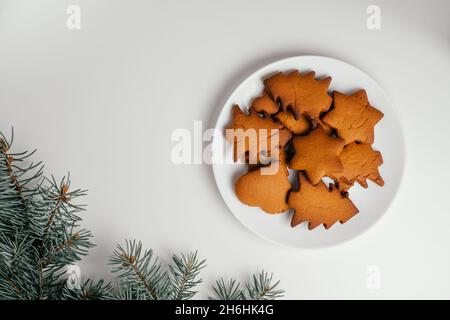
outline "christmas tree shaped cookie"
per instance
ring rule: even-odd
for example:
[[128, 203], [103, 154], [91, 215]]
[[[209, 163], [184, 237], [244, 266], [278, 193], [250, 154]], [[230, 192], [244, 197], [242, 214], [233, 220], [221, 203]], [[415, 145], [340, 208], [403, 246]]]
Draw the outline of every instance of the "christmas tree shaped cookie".
[[311, 119], [318, 119], [321, 113], [327, 111], [330, 107], [332, 100], [327, 91], [331, 81], [331, 76], [321, 80], [316, 80], [314, 71], [303, 74], [296, 70], [287, 74], [279, 73], [269, 78], [264, 81], [265, 89], [274, 101], [280, 101], [283, 110], [291, 109], [294, 113], [297, 119], [303, 115]]
[[294, 208], [294, 213], [291, 222], [291, 226], [294, 227], [303, 222], [308, 222], [308, 228], [311, 230], [322, 224], [328, 229], [337, 222], [344, 223], [358, 213], [358, 209], [356, 207], [348, 197], [343, 197], [339, 191], [332, 185], [328, 189], [322, 180], [315, 187], [306, 179], [303, 174], [298, 172], [299, 182], [299, 191], [295, 191], [290, 193], [288, 201], [289, 207]]
[[290, 140], [291, 134], [289, 130], [283, 127], [281, 123], [273, 121], [271, 117], [262, 117], [255, 111], [251, 108], [249, 114], [244, 113], [239, 106], [234, 105], [232, 111], [233, 121], [232, 125], [227, 128], [226, 133], [226, 139], [234, 144], [234, 161], [237, 161], [241, 156], [245, 156], [248, 152], [250, 155], [250, 163], [256, 163], [260, 161], [261, 153], [269, 157], [272, 150], [278, 151]]
[[337, 183], [341, 191], [347, 191], [357, 181], [362, 187], [367, 188], [367, 178], [380, 186], [384, 186], [384, 182], [379, 172], [378, 168], [383, 162], [383, 161], [380, 151], [373, 151], [371, 144], [357, 143], [353, 142], [345, 147], [339, 156], [340, 159], [343, 165], [343, 171], [338, 173], [333, 173], [331, 176]]

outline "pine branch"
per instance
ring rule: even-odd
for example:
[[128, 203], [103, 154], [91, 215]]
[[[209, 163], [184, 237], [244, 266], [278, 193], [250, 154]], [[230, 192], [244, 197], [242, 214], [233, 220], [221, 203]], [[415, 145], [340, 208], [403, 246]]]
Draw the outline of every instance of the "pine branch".
[[142, 243], [130, 240], [126, 240], [126, 248], [124, 249], [118, 244], [109, 263], [113, 266], [113, 272], [117, 273], [120, 281], [119, 285], [130, 287], [143, 292], [143, 298], [151, 300], [165, 299], [168, 295], [167, 277], [167, 273], [163, 272], [160, 264], [157, 260], [157, 258], [153, 259], [153, 251], [150, 250], [142, 252]]
[[62, 178], [59, 184], [58, 184], [53, 176], [49, 179], [45, 179], [49, 186], [40, 188], [40, 191], [43, 196], [43, 200], [48, 203], [49, 209], [48, 217], [45, 226], [42, 237], [45, 239], [49, 233], [53, 233], [61, 225], [76, 227], [81, 219], [78, 214], [79, 212], [84, 211], [84, 207], [81, 205], [76, 205], [72, 202], [80, 197], [86, 195], [86, 191], [80, 189], [70, 190], [71, 183], [70, 172], [67, 176]]
[[0, 229], [3, 234], [12, 238], [15, 237], [17, 232], [21, 230], [26, 230], [32, 221], [29, 210], [29, 197], [34, 193], [34, 189], [25, 186], [31, 181], [38, 181], [42, 174], [42, 167], [40, 164], [21, 167], [18, 165], [35, 152], [11, 153], [11, 149], [14, 138], [14, 130], [12, 130], [10, 141], [0, 131]]
[[36, 284], [37, 275], [35, 267], [35, 262], [32, 255], [29, 254], [32, 249], [32, 243], [29, 238], [20, 239], [17, 236], [15, 239], [11, 239], [3, 234], [0, 234], [0, 296], [4, 299], [32, 299], [37, 295]]
[[50, 266], [55, 266], [59, 269], [76, 262], [80, 260], [79, 256], [87, 254], [89, 248], [94, 246], [88, 241], [92, 236], [90, 232], [86, 230], [83, 230], [73, 233], [64, 234], [62, 239], [58, 239], [59, 241], [53, 246], [46, 250], [42, 260], [42, 266], [46, 268]]
[[58, 293], [54, 297], [54, 299], [63, 300], [110, 300], [114, 299], [113, 289], [110, 283], [106, 283], [103, 279], [96, 282], [89, 279], [82, 283], [79, 289], [69, 287], [66, 282], [63, 282], [62, 287]]
[[280, 298], [284, 295], [284, 290], [279, 290], [275, 288], [279, 285], [279, 281], [272, 283], [273, 274], [269, 274], [263, 271], [257, 275], [255, 273], [253, 276], [253, 282], [247, 283], [245, 284], [246, 290], [246, 294], [247, 300], [272, 300]]
[[71, 203], [74, 199], [85, 194], [84, 190], [70, 190], [70, 177], [63, 178], [60, 184], [56, 183], [54, 178], [48, 180], [42, 179], [43, 167], [41, 162], [35, 163], [29, 161], [34, 152], [23, 152], [15, 153], [11, 152], [13, 140], [13, 132], [10, 141], [0, 132], [0, 244], [2, 249], [0, 253], [0, 298], [45, 299], [49, 297], [55, 289], [63, 274], [63, 269], [68, 265], [80, 260], [82, 256], [87, 254], [89, 248], [93, 246], [90, 241], [91, 236], [90, 232], [83, 230], [75, 231], [81, 219], [78, 214], [84, 207]]
[[[79, 288], [74, 288], [65, 276], [66, 267], [79, 261], [93, 245], [90, 241], [92, 235], [89, 231], [79, 228], [80, 212], [84, 211], [84, 206], [76, 204], [78, 198], [86, 194], [85, 190], [71, 188], [70, 174], [57, 182], [53, 176], [49, 179], [44, 179], [42, 162], [30, 163], [30, 158], [35, 152], [11, 152], [14, 135], [13, 131], [9, 141], [0, 131], [0, 299], [112, 299], [190, 299], [197, 293], [193, 288], [203, 281], [198, 275], [205, 266], [205, 260], [199, 260], [196, 252], [186, 255], [172, 255], [172, 263], [165, 271], [153, 254], [153, 250], [143, 251], [141, 242], [126, 241], [125, 249], [118, 245], [110, 260], [114, 272], [118, 274], [119, 284], [118, 291], [114, 292], [110, 284], [101, 280], [96, 282], [88, 279], [81, 283]], [[219, 279], [213, 289], [219, 299], [241, 300], [246, 299], [274, 299], [282, 296], [283, 291], [275, 289], [280, 282], [272, 283], [272, 277], [263, 272], [253, 276], [253, 281], [245, 284], [244, 290], [235, 280], [226, 281]]]
[[148, 300], [148, 294], [146, 290], [145, 290], [140, 286], [135, 283], [133, 283], [121, 281], [119, 284], [118, 290], [117, 299], [122, 300]]
[[243, 292], [240, 288], [240, 283], [233, 279], [231, 279], [227, 282], [222, 278], [217, 280], [213, 288], [214, 294], [215, 292], [215, 297], [210, 297], [210, 300], [244, 300]]
[[202, 279], [197, 279], [200, 272], [205, 266], [206, 260], [199, 261], [197, 256], [197, 252], [193, 252], [195, 253], [190, 253], [187, 257], [184, 255], [179, 256], [173, 255], [172, 259], [174, 264], [170, 266], [170, 280], [172, 288], [172, 292], [171, 299], [178, 300], [183, 300], [192, 298], [197, 292], [191, 289], [196, 286], [202, 282]]
[[217, 299], [220, 300], [271, 300], [281, 298], [285, 291], [276, 289], [279, 284], [279, 281], [272, 283], [273, 276], [266, 273], [263, 270], [261, 273], [252, 275], [253, 281], [245, 284], [245, 289], [240, 289], [240, 283], [233, 279], [231, 279], [226, 283], [223, 278], [217, 280], [213, 289], [215, 296], [209, 298], [213, 300]]

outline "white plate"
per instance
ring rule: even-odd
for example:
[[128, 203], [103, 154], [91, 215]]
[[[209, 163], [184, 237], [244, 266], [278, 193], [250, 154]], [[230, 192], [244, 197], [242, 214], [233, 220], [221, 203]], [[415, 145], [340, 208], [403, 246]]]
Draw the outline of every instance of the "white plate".
[[[302, 248], [315, 248], [338, 244], [358, 236], [372, 226], [384, 214], [393, 199], [400, 184], [404, 166], [404, 143], [401, 128], [391, 103], [387, 96], [380, 86], [365, 73], [353, 66], [335, 59], [317, 56], [298, 56], [277, 61], [262, 68], [255, 72], [239, 85], [226, 102], [218, 117], [212, 146], [213, 154], [213, 171], [218, 188], [225, 202], [236, 218], [250, 230], [261, 237], [284, 245]], [[233, 163], [232, 158], [232, 144], [225, 141], [224, 128], [231, 123], [231, 109], [233, 104], [238, 104], [243, 108], [247, 108], [252, 99], [261, 94], [263, 87], [262, 79], [274, 73], [281, 71], [285, 72], [296, 68], [302, 72], [311, 70], [315, 71], [317, 77], [332, 76], [330, 91], [336, 90], [346, 93], [351, 93], [357, 89], [364, 88], [367, 93], [371, 104], [384, 113], [384, 118], [376, 125], [374, 149], [381, 151], [384, 161], [380, 169], [381, 174], [385, 181], [385, 187], [380, 187], [370, 182], [367, 190], [356, 184], [350, 191], [350, 197], [361, 212], [344, 224], [337, 223], [328, 230], [320, 226], [311, 231], [307, 229], [306, 222], [294, 228], [290, 227], [291, 212], [275, 215], [266, 214], [261, 209], [247, 206], [240, 202], [234, 192], [234, 181], [247, 170], [244, 165]], [[216, 150], [222, 150], [225, 148], [224, 156]]]

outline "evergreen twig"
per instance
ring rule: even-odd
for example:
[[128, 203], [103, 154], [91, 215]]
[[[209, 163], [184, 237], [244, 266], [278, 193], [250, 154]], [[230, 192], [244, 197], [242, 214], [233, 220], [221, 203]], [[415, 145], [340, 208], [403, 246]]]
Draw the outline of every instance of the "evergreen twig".
[[222, 278], [216, 281], [215, 285], [213, 288], [214, 295], [209, 299], [216, 300], [272, 300], [280, 298], [284, 295], [284, 290], [277, 289], [280, 281], [273, 282], [273, 275], [266, 273], [264, 270], [259, 273], [252, 276], [252, 282], [246, 282], [242, 290], [240, 283], [233, 279], [231, 279], [227, 282]]
[[109, 263], [113, 266], [113, 272], [117, 273], [122, 285], [135, 287], [146, 292], [147, 299], [155, 300], [162, 299], [167, 295], [167, 292], [163, 286], [161, 286], [162, 280], [166, 277], [166, 273], [162, 272], [161, 266], [157, 259], [153, 259], [153, 250], [146, 250], [142, 253], [142, 243], [130, 240], [126, 240], [126, 245], [125, 249], [118, 244]]
[[[88, 279], [81, 283], [79, 288], [72, 288], [65, 276], [67, 267], [79, 261], [93, 245], [90, 241], [92, 235], [89, 230], [79, 229], [81, 218], [79, 214], [84, 210], [84, 206], [76, 204], [78, 198], [86, 194], [85, 190], [71, 188], [70, 173], [58, 182], [53, 176], [49, 179], [43, 177], [43, 166], [41, 162], [27, 164], [30, 158], [36, 152], [11, 152], [14, 136], [13, 130], [9, 141], [0, 131], [0, 299], [79, 299], [83, 300], [104, 299], [125, 299], [140, 300], [173, 299], [180, 300], [193, 298], [197, 292], [195, 288], [203, 281], [199, 276], [207, 261], [198, 259], [197, 252], [172, 256], [172, 263], [165, 269], [153, 255], [153, 250], [142, 250], [142, 243], [128, 240], [124, 248], [118, 245], [110, 259], [110, 263], [119, 280], [117, 289], [102, 280], [96, 281]], [[283, 291], [276, 289], [279, 282], [272, 283], [272, 276], [262, 272], [243, 288], [234, 279], [226, 282], [222, 279], [218, 280], [213, 288], [216, 298], [230, 300], [257, 299], [274, 299], [282, 296]]]
[[253, 274], [253, 281], [245, 284], [246, 290], [245, 297], [246, 295], [247, 300], [273, 300], [282, 297], [284, 293], [284, 290], [276, 289], [278, 286], [280, 281], [272, 282], [273, 274], [270, 275], [263, 270], [258, 274]]
[[223, 278], [218, 279], [213, 287], [213, 290], [215, 294], [215, 297], [210, 297], [211, 300], [244, 300], [243, 292], [240, 287], [240, 283], [233, 279], [229, 279], [227, 283]]
[[202, 279], [197, 279], [200, 272], [205, 266], [206, 260], [199, 260], [197, 256], [197, 252], [188, 254], [187, 256], [182, 254], [181, 256], [173, 255], [172, 259], [174, 263], [170, 266], [171, 276], [170, 280], [172, 287], [173, 293], [171, 298], [175, 300], [183, 300], [192, 298], [197, 292], [191, 289], [193, 288], [202, 282]]
[[28, 164], [30, 158], [35, 152], [11, 152], [14, 135], [12, 130], [10, 141], [0, 132], [0, 265], [0, 298], [11, 299], [47, 299], [52, 297], [62, 279], [65, 267], [78, 261], [84, 256], [93, 245], [90, 241], [91, 235], [89, 231], [83, 230], [75, 231], [81, 219], [78, 214], [83, 208], [70, 202], [85, 193], [81, 190], [70, 191], [70, 177], [64, 178], [59, 186], [43, 178], [43, 167], [41, 162]]
[[110, 300], [114, 299], [113, 289], [110, 283], [106, 283], [103, 279], [96, 282], [90, 279], [89, 279], [81, 284], [80, 288], [71, 288], [64, 283], [60, 293], [58, 294], [59, 299], [70, 300]]

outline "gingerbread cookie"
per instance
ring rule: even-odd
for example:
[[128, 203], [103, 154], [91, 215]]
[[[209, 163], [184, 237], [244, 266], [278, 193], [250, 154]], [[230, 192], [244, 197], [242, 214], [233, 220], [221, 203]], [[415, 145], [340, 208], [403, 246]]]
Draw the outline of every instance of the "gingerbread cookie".
[[242, 130], [253, 129], [257, 130], [260, 129], [282, 129], [283, 125], [274, 121], [269, 117], [261, 117], [254, 109], [250, 109], [248, 114], [242, 111], [238, 105], [234, 105], [232, 109], [232, 125], [226, 129], [244, 129]]
[[266, 140], [261, 137], [256, 138], [258, 139], [246, 138], [245, 143], [243, 150], [239, 150], [240, 145], [237, 143], [234, 144], [234, 154], [236, 158], [235, 161], [237, 161], [244, 152], [245, 163], [252, 165], [260, 166], [262, 164], [267, 164], [266, 159], [270, 160], [273, 151], [276, 154], [280, 152], [289, 141], [292, 135], [290, 131], [285, 128], [279, 129], [272, 129], [272, 135], [268, 136]]
[[288, 210], [287, 197], [288, 193], [291, 188], [291, 185], [288, 179], [288, 172], [287, 165], [284, 159], [284, 151], [278, 159], [274, 159], [273, 161], [278, 161], [277, 166], [274, 168], [275, 172], [270, 172], [264, 173], [263, 170], [270, 168], [263, 167], [250, 171], [239, 178], [235, 185], [236, 194], [240, 201], [250, 206], [259, 207], [266, 212], [274, 214], [283, 212]]
[[343, 139], [327, 135], [322, 127], [318, 125], [318, 127], [305, 136], [294, 136], [293, 141], [293, 145], [295, 150], [295, 154], [290, 163], [290, 168], [297, 170], [305, 170], [307, 176], [313, 185], [315, 185], [319, 183], [323, 177], [343, 170], [343, 166], [339, 158], [339, 155], [343, 150], [345, 143]]
[[333, 134], [334, 129], [323, 121], [323, 119], [319, 119], [315, 120], [315, 126], [313, 127], [320, 126], [324, 129], [325, 133], [329, 135]]
[[287, 111], [281, 111], [275, 115], [275, 118], [279, 121], [288, 129], [294, 134], [296, 135], [300, 135], [304, 134], [310, 130], [311, 128], [311, 124], [306, 117], [302, 116], [301, 115], [299, 119], [295, 119], [294, 115], [291, 112]]
[[332, 174], [331, 176], [337, 183], [341, 191], [346, 191], [353, 185], [356, 180], [362, 187], [367, 188], [367, 179], [372, 181], [381, 186], [383, 186], [384, 182], [379, 172], [378, 168], [383, 162], [383, 160], [380, 152], [373, 150], [370, 144], [357, 143], [353, 142], [345, 147], [339, 156], [344, 168], [342, 172]]
[[274, 101], [280, 101], [283, 112], [289, 108], [293, 111], [297, 119], [304, 115], [311, 119], [318, 119], [321, 113], [327, 111], [330, 107], [332, 100], [327, 91], [332, 77], [328, 77], [322, 80], [316, 80], [314, 71], [303, 74], [296, 70], [287, 74], [279, 73], [269, 78], [264, 81], [265, 89]]
[[[233, 106], [233, 123], [226, 131], [227, 140], [234, 143], [234, 161], [242, 157], [247, 165], [248, 171], [235, 181], [235, 191], [240, 201], [250, 206], [259, 207], [264, 211], [273, 214], [284, 212], [291, 208], [295, 209], [291, 221], [292, 227], [304, 222], [308, 222], [308, 228], [313, 229], [322, 224], [327, 230], [338, 221], [343, 224], [356, 214], [358, 210], [350, 199], [348, 191], [356, 182], [367, 189], [367, 180], [371, 180], [381, 186], [384, 184], [378, 169], [383, 162], [381, 153], [373, 150], [371, 145], [374, 140], [374, 127], [383, 116], [381, 112], [370, 105], [365, 90], [360, 90], [348, 96], [338, 92], [333, 93], [334, 105], [327, 91], [332, 78], [316, 80], [314, 71], [302, 75], [298, 70], [287, 73], [278, 73], [264, 80], [264, 92], [253, 101], [248, 113], [243, 112], [238, 106]], [[298, 170], [299, 190], [293, 191], [290, 183], [287, 156], [290, 169]], [[327, 187], [323, 181], [323, 177], [333, 178], [334, 182]], [[234, 129], [230, 136], [228, 129]]]
[[349, 96], [336, 91], [333, 93], [334, 107], [331, 111], [324, 116], [323, 121], [338, 131], [337, 132], [338, 136], [345, 140], [346, 144], [348, 144], [355, 141], [372, 144], [374, 141], [374, 127], [380, 120], [383, 116], [383, 113], [371, 106], [369, 104], [365, 90], [360, 90]]
[[267, 115], [269, 115], [276, 114], [279, 110], [279, 108], [278, 103], [271, 99], [267, 94], [263, 94], [263, 95], [255, 99], [254, 100], [251, 107], [254, 110], [259, 113], [263, 113]]
[[282, 124], [274, 121], [269, 117], [262, 118], [256, 111], [252, 110], [247, 114], [242, 111], [239, 106], [234, 105], [232, 110], [233, 116], [233, 122], [231, 126], [226, 129], [226, 139], [229, 141], [234, 143], [234, 161], [236, 161], [242, 156], [251, 151], [252, 159], [259, 158], [259, 154], [263, 152], [270, 156], [270, 150], [283, 147], [289, 140], [291, 136], [289, 130], [285, 129]]
[[362, 89], [355, 92], [351, 95], [354, 100], [361, 104], [365, 105], [369, 104], [368, 97], [366, 91], [363, 89]]
[[298, 172], [299, 182], [299, 191], [295, 191], [290, 193], [288, 201], [288, 206], [295, 209], [291, 222], [291, 226], [294, 227], [303, 222], [308, 222], [308, 228], [311, 230], [322, 224], [324, 225], [325, 229], [329, 229], [334, 224], [338, 221], [343, 224], [359, 212], [358, 210], [349, 198], [343, 197], [337, 189], [332, 185], [328, 189], [322, 180], [315, 187], [306, 179], [303, 174]]

